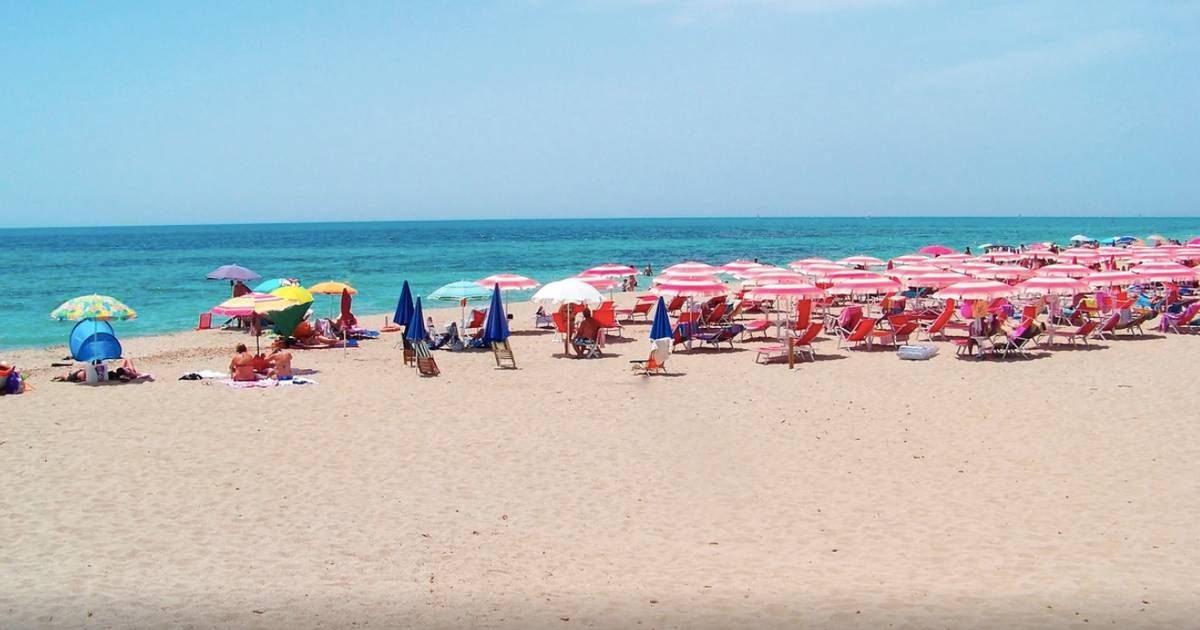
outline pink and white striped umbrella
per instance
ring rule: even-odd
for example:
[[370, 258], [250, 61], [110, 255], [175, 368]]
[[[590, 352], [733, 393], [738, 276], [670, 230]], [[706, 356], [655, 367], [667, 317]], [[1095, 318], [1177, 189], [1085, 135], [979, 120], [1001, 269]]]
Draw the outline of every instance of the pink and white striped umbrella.
[[981, 260], [993, 263], [1013, 262], [1021, 259], [1021, 255], [1017, 252], [996, 250], [998, 251], [989, 252], [978, 256]]
[[1136, 261], [1170, 261], [1173, 257], [1172, 251], [1165, 248], [1131, 248], [1130, 258]]
[[932, 296], [941, 299], [972, 300], [987, 300], [1012, 296], [1015, 292], [1014, 287], [996, 281], [975, 279], [957, 283], [944, 288]]
[[961, 282], [970, 280], [970, 277], [963, 274], [947, 271], [939, 271], [937, 272], [922, 274], [909, 278], [907, 282], [908, 286], [913, 287], [942, 288]]
[[1092, 287], [1103, 287], [1126, 286], [1145, 281], [1145, 278], [1128, 271], [1108, 271], [1092, 273], [1082, 280]]
[[689, 297], [706, 297], [724, 295], [728, 293], [728, 289], [723, 283], [711, 278], [707, 280], [697, 279], [677, 279], [668, 277], [665, 281], [654, 287], [653, 291], [661, 295], [673, 295]]
[[923, 264], [930, 260], [928, 256], [916, 254], [909, 254], [895, 257], [889, 260], [895, 265], [906, 265]]
[[699, 274], [703, 273], [712, 274], [718, 273], [722, 269], [702, 262], [689, 261], [673, 265], [663, 270], [664, 274], [678, 273], [689, 274]]
[[535, 288], [541, 285], [539, 282], [530, 278], [514, 274], [503, 273], [501, 274], [495, 274], [476, 281], [479, 285], [490, 288], [498, 284], [501, 291], [524, 290]]
[[792, 271], [776, 268], [770, 268], [754, 273], [746, 279], [746, 283], [760, 286], [772, 284], [781, 284], [804, 283], [808, 280], [802, 275]]
[[867, 270], [842, 268], [840, 271], [829, 271], [825, 273], [823, 277], [827, 280], [834, 281], [841, 279], [860, 278], [876, 278], [881, 277], [881, 274]]
[[818, 298], [823, 297], [827, 294], [823, 289], [811, 284], [800, 282], [795, 283], [777, 284], [770, 284], [754, 288], [747, 293], [747, 297], [756, 298]]
[[928, 245], [919, 249], [918, 252], [924, 254], [937, 257], [954, 254], [956, 251], [943, 245]]
[[719, 281], [714, 274], [706, 273], [687, 273], [681, 271], [672, 273], [664, 273], [652, 279], [652, 285], [657, 285], [674, 280]]
[[1026, 295], [1074, 295], [1078, 293], [1085, 293], [1091, 290], [1088, 284], [1080, 280], [1069, 277], [1033, 277], [1018, 284], [1014, 287], [1018, 293]]
[[753, 261], [741, 260], [736, 260], [725, 264], [721, 268], [722, 271], [729, 273], [736, 274], [764, 266], [762, 264]]
[[964, 254], [947, 254], [936, 257], [928, 263], [942, 268], [947, 268], [952, 266], [961, 264], [972, 259], [972, 256]]
[[878, 258], [862, 255], [857, 255], [844, 258], [837, 261], [837, 264], [855, 266], [882, 266], [886, 263]]
[[1081, 278], [1091, 274], [1092, 270], [1081, 265], [1065, 263], [1058, 263], [1045, 266], [1035, 270], [1035, 275], [1042, 277], [1058, 277]]
[[1200, 260], [1200, 248], [1181, 248], [1174, 251], [1174, 259], [1180, 261], [1191, 261]]
[[999, 265], [975, 271], [969, 275], [979, 278], [1009, 281], [1022, 280], [1034, 276], [1034, 271], [1024, 267], [1013, 265]]
[[637, 275], [638, 271], [634, 268], [629, 266], [609, 263], [609, 264], [600, 265], [586, 270], [579, 274], [579, 277], [626, 277], [632, 275]]
[[582, 274], [573, 278], [591, 286], [599, 291], [608, 290], [616, 287], [618, 283], [617, 278], [606, 276], [587, 276]]
[[801, 267], [814, 264], [831, 264], [834, 262], [830, 259], [819, 257], [809, 257], [807, 258], [799, 259], [788, 264], [788, 266], [793, 268], [797, 267]]
[[1129, 270], [1149, 281], [1160, 282], [1185, 281], [1195, 281], [1200, 277], [1196, 269], [1172, 262], [1146, 262], [1133, 267]]
[[797, 269], [806, 276], [821, 278], [826, 277], [827, 274], [831, 273], [847, 271], [845, 267], [831, 263], [813, 263]]
[[938, 267], [926, 264], [909, 264], [893, 268], [885, 272], [885, 275], [904, 279], [930, 273], [939, 273], [943, 270]]
[[900, 283], [890, 278], [877, 275], [873, 277], [849, 278], [835, 279], [828, 290], [830, 294], [853, 295], [872, 295], [898, 291], [902, 288]]

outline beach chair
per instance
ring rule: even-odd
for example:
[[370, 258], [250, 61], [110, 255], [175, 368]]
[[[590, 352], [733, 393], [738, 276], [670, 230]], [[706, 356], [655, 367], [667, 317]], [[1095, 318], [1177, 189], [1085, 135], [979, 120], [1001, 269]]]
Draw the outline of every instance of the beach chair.
[[1028, 346], [1037, 345], [1035, 340], [1036, 336], [1030, 336], [1026, 334], [1030, 331], [1030, 326], [1034, 325], [1032, 320], [1027, 319], [1010, 334], [1006, 334], [1003, 340], [993, 344], [993, 350], [1003, 358], [1007, 358], [1011, 354], [1015, 354], [1022, 357], [1029, 357], [1027, 350]]
[[651, 312], [656, 302], [646, 301], [638, 302], [633, 308], [626, 308], [616, 309], [616, 313], [620, 314], [625, 321], [634, 321], [640, 316], [643, 320], [648, 321], [650, 312]]
[[811, 299], [803, 299], [798, 302], [796, 308], [796, 319], [791, 328], [796, 331], [804, 331], [808, 329], [811, 323], [813, 303]]
[[555, 324], [554, 318], [549, 314], [546, 313], [544, 307], [539, 307], [538, 311], [535, 314], [535, 328], [541, 329], [554, 328]]
[[703, 344], [719, 348], [721, 343], [727, 343], [732, 350], [734, 348], [733, 341], [742, 331], [744, 327], [739, 324], [733, 324], [713, 331], [703, 331], [695, 334], [694, 338], [700, 340]]
[[1157, 314], [1154, 310], [1142, 310], [1134, 315], [1127, 321], [1116, 326], [1115, 331], [1126, 331], [1131, 334], [1145, 335], [1141, 324], [1145, 324]]
[[887, 318], [888, 327], [883, 329], [877, 328], [871, 331], [872, 338], [868, 345], [869, 347], [873, 345], [896, 346], [901, 345], [901, 339], [907, 345], [909, 338], [919, 329], [919, 324], [904, 316], [892, 316]]
[[688, 298], [684, 296], [680, 296], [676, 295], [669, 303], [667, 307], [667, 312], [670, 314], [679, 312], [687, 302]]
[[722, 301], [718, 303], [709, 311], [703, 320], [704, 325], [711, 326], [719, 326], [729, 306], [722, 296]]
[[513, 369], [517, 369], [514, 355], [508, 340], [491, 343], [491, 348], [493, 352], [497, 367], [507, 367]]
[[568, 334], [568, 324], [566, 316], [562, 311], [556, 311], [552, 316], [552, 322], [555, 328], [556, 334], [564, 336]]
[[419, 375], [426, 377], [435, 377], [440, 375], [440, 371], [430, 351], [426, 342], [422, 340], [414, 343], [414, 350], [416, 358], [416, 365]]
[[1070, 345], [1074, 345], [1077, 340], [1087, 346], [1087, 340], [1098, 324], [1097, 320], [1086, 320], [1082, 325], [1075, 327], [1062, 327], [1055, 330], [1054, 334], [1064, 336]]
[[851, 330], [839, 329], [836, 331], [838, 339], [838, 349], [845, 347], [852, 349], [860, 345], [866, 344], [869, 350], [873, 336], [873, 332], [878, 320], [871, 318], [859, 318]]
[[665, 365], [670, 353], [672, 345], [672, 339], [657, 339], [652, 341], [649, 355], [646, 360], [634, 360], [630, 361], [634, 373], [639, 373], [644, 375], [659, 374], [667, 374]]
[[1160, 324], [1160, 330], [1163, 332], [1173, 332], [1177, 334], [1184, 334], [1184, 328], [1189, 328], [1193, 326], [1193, 322], [1200, 314], [1200, 302], [1189, 304], [1182, 312], [1173, 314], [1164, 312]]
[[621, 337], [623, 329], [617, 319], [616, 314], [611, 302], [607, 302], [600, 309], [592, 312], [592, 316], [607, 333], [614, 330], [617, 337]]
[[210, 330], [212, 326], [212, 313], [210, 312], [200, 313], [198, 324], [194, 330]]
[[948, 299], [942, 312], [933, 321], [926, 325], [919, 325], [918, 337], [924, 335], [927, 341], [933, 341], [935, 336], [941, 336], [944, 340], [946, 337], [945, 330], [953, 317], [955, 312], [955, 304], [953, 299]]
[[696, 313], [681, 313], [673, 332], [673, 345], [678, 345], [688, 343], [697, 331], [697, 327], [695, 319]]
[[836, 319], [832, 319], [826, 323], [826, 328], [831, 331], [840, 338], [850, 334], [858, 325], [863, 318], [862, 306], [855, 305], [845, 307]]
[[809, 324], [799, 335], [793, 342], [794, 351], [798, 354], [807, 354], [810, 360], [815, 360], [815, 353], [812, 344], [822, 331], [823, 327], [822, 322], [815, 322]]
[[1115, 333], [1116, 328], [1119, 324], [1120, 320], [1120, 313], [1114, 312], [1105, 318], [1101, 324], [1092, 332], [1092, 337], [1104, 340], [1108, 340], [1107, 335]]
[[765, 333], [773, 324], [772, 320], [765, 318], [749, 320], [743, 324], [743, 329], [742, 340], [755, 338], [758, 333]]
[[487, 311], [485, 310], [472, 309], [470, 313], [471, 318], [468, 323], [464, 328], [468, 333], [473, 330], [482, 328], [486, 321]]

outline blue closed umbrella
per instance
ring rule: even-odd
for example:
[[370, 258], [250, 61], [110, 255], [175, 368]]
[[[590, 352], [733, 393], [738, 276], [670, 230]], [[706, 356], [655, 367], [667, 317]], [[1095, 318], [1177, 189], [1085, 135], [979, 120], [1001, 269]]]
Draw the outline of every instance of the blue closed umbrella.
[[420, 296], [415, 301], [414, 309], [405, 333], [405, 337], [410, 341], [415, 342], [424, 342], [429, 335], [425, 326]]
[[650, 333], [650, 340], [655, 340], [673, 337], [671, 325], [667, 312], [667, 307], [663, 298], [660, 296], [655, 310], [655, 314]]
[[509, 330], [505, 313], [503, 307], [500, 289], [497, 283], [493, 291], [490, 305], [484, 325], [482, 340], [485, 343], [504, 342], [509, 336]]
[[414, 311], [414, 305], [411, 290], [408, 282], [406, 279], [403, 283], [402, 289], [394, 315], [392, 320], [398, 325], [407, 325], [411, 318]]

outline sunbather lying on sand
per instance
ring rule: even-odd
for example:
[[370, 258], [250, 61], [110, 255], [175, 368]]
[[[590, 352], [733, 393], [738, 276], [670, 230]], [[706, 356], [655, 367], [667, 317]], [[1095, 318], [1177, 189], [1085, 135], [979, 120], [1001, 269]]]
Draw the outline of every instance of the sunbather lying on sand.
[[[115, 381], [128, 382], [139, 378], [143, 375], [134, 367], [133, 361], [129, 359], [124, 359], [120, 367], [115, 370], [108, 371], [108, 380]], [[86, 369], [82, 369], [73, 370], [64, 374], [52, 377], [51, 381], [62, 382], [84, 382], [86, 379]]]

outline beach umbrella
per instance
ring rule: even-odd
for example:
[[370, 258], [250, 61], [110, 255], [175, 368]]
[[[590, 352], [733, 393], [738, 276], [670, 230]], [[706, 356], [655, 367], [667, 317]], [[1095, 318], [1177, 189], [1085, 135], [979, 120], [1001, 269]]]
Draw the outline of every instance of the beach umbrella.
[[251, 270], [235, 264], [221, 266], [206, 275], [206, 278], [211, 280], [250, 281], [259, 280], [262, 276]]
[[76, 321], [88, 319], [103, 320], [131, 320], [137, 317], [136, 311], [113, 297], [95, 294], [75, 297], [63, 303], [50, 314], [50, 318], [62, 321]]
[[844, 258], [837, 261], [837, 264], [841, 265], [858, 266], [882, 266], [886, 263], [880, 259], [874, 257], [862, 255], [857, 255]]
[[823, 289], [811, 284], [800, 282], [782, 284], [770, 284], [754, 288], [747, 293], [747, 297], [756, 298], [794, 298], [807, 299], [824, 297], [826, 293]]
[[737, 275], [736, 274], [763, 266], [759, 263], [752, 261], [740, 260], [736, 260], [722, 265], [721, 270], [724, 272]]
[[541, 283], [531, 278], [515, 274], [505, 273], [492, 275], [475, 282], [481, 286], [486, 287], [499, 286], [500, 291], [504, 292], [518, 290], [527, 290], [537, 288]]
[[916, 275], [909, 278], [907, 284], [911, 287], [943, 288], [970, 279], [967, 275], [959, 273], [947, 271], [936, 272]]
[[490, 298], [491, 291], [475, 282], [465, 281], [456, 281], [443, 286], [428, 295], [428, 299], [442, 301], [480, 300]]
[[880, 278], [881, 274], [867, 270], [842, 268], [841, 270], [825, 272], [823, 277], [829, 281], [835, 281], [840, 279], [859, 278]]
[[1083, 265], [1064, 263], [1048, 265], [1037, 269], [1034, 272], [1036, 276], [1049, 277], [1057, 277], [1080, 278], [1085, 277], [1093, 271]]
[[714, 274], [720, 271], [720, 269], [706, 263], [693, 261], [689, 261], [671, 266], [663, 270], [663, 274], [681, 273], [688, 274], [706, 273], [710, 274]]
[[264, 314], [274, 310], [281, 310], [297, 303], [274, 294], [253, 292], [235, 298], [231, 298], [209, 309], [213, 314], [228, 317], [250, 317], [256, 314]]
[[540, 288], [532, 297], [531, 301], [557, 307], [566, 304], [583, 304], [593, 307], [597, 307], [605, 300], [597, 289], [577, 278], [568, 278], [560, 281], [548, 283]]
[[316, 284], [308, 288], [309, 292], [315, 294], [340, 295], [343, 291], [347, 291], [352, 295], [358, 293], [355, 288], [345, 283], [334, 281], [324, 281]]
[[745, 280], [751, 278], [756, 274], [768, 270], [779, 269], [768, 265], [756, 264], [756, 266], [747, 268], [737, 271], [727, 271], [727, 273], [738, 279]]
[[911, 254], [894, 257], [888, 261], [896, 265], [904, 265], [923, 264], [929, 260], [928, 256], [916, 254]]
[[1198, 277], [1197, 269], [1172, 262], [1148, 262], [1133, 266], [1130, 271], [1149, 281], [1160, 282], [1183, 281], [1196, 281]]
[[800, 273], [808, 276], [818, 278], [826, 277], [828, 274], [848, 271], [845, 267], [831, 263], [812, 263], [799, 268]]
[[312, 301], [310, 300], [305, 302], [292, 305], [279, 310], [268, 311], [268, 315], [272, 322], [272, 330], [278, 335], [285, 337], [291, 337], [294, 333], [296, 328], [304, 318], [312, 305]]
[[417, 297], [414, 306], [413, 311], [405, 332], [405, 337], [411, 342], [424, 342], [428, 336], [428, 332], [425, 325], [421, 301], [421, 297]]
[[508, 338], [510, 334], [506, 315], [502, 304], [501, 287], [497, 282], [494, 286], [491, 301], [483, 328], [482, 341], [487, 344], [503, 342]]
[[1070, 242], [1075, 243], [1086, 242], [1090, 242], [1094, 240], [1087, 236], [1080, 234], [1076, 234], [1070, 238]]
[[1126, 286], [1145, 281], [1145, 278], [1131, 272], [1125, 271], [1107, 271], [1093, 273], [1082, 279], [1091, 287], [1103, 287]]
[[900, 278], [908, 278], [930, 273], [939, 273], [943, 271], [941, 268], [925, 264], [908, 264], [899, 266], [887, 271], [885, 275]]
[[832, 285], [827, 291], [832, 294], [857, 295], [871, 295], [899, 291], [902, 286], [895, 280], [877, 275], [873, 277], [840, 278], [834, 279]]
[[1177, 260], [1185, 260], [1189, 261], [1200, 260], [1200, 249], [1196, 248], [1181, 248], [1174, 251], [1174, 258]]
[[604, 276], [576, 276], [575, 278], [580, 281], [590, 285], [600, 291], [613, 289], [618, 283], [614, 277]]
[[1021, 259], [1021, 255], [1015, 252], [1009, 251], [994, 251], [983, 254], [978, 257], [981, 260], [993, 263], [1013, 262]]
[[1021, 280], [1032, 277], [1034, 274], [1033, 270], [1021, 266], [1013, 265], [998, 265], [989, 268], [973, 271], [970, 275], [979, 278], [998, 280]]
[[579, 276], [616, 277], [625, 277], [638, 274], [638, 270], [630, 266], [610, 263], [590, 268], [580, 273]]
[[411, 318], [414, 308], [413, 299], [409, 283], [406, 279], [402, 284], [402, 288], [393, 317], [393, 322], [397, 325], [406, 326]]
[[928, 264], [943, 268], [947, 268], [973, 259], [973, 256], [962, 254], [946, 254], [937, 257], [929, 261]]
[[278, 288], [271, 291], [271, 294], [291, 301], [297, 303], [305, 303], [312, 302], [314, 298], [313, 294], [306, 289], [299, 286], [291, 285]]
[[661, 339], [673, 338], [673, 334], [668, 313], [667, 312], [667, 306], [663, 298], [660, 296], [656, 304], [654, 318], [650, 332], [650, 341]]
[[290, 281], [283, 278], [274, 278], [265, 280], [252, 288], [252, 292], [261, 293], [268, 293], [283, 286], [287, 286]]
[[992, 299], [1012, 296], [1015, 291], [1013, 287], [997, 281], [976, 279], [961, 282], [945, 287], [932, 296], [939, 299], [974, 300]]
[[698, 297], [709, 297], [728, 294], [728, 288], [722, 283], [714, 278], [702, 279], [685, 279], [667, 278], [652, 289], [659, 295], [673, 295], [693, 298]]
[[749, 273], [746, 279], [749, 282], [758, 285], [805, 282], [806, 278], [797, 272], [775, 267], [767, 267], [760, 270], [754, 270]]
[[1081, 280], [1069, 277], [1034, 277], [1019, 283], [1014, 287], [1019, 294], [1030, 295], [1073, 295], [1090, 291], [1089, 285]]
[[928, 245], [919, 249], [917, 253], [925, 254], [930, 256], [939, 257], [945, 255], [954, 254], [956, 251], [943, 245]]
[[1200, 237], [1194, 237], [1186, 242], [1185, 245], [1190, 246], [1195, 246], [1200, 247]]

